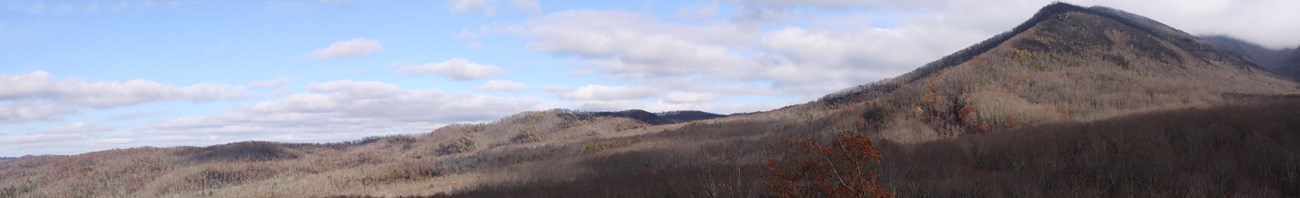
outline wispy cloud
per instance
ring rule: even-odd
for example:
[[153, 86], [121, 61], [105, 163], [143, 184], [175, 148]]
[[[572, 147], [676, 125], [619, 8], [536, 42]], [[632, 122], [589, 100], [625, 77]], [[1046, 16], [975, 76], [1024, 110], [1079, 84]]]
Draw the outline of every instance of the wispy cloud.
[[309, 56], [322, 59], [330, 59], [353, 58], [375, 53], [381, 50], [382, 44], [377, 40], [365, 38], [355, 38], [353, 39], [341, 40], [333, 43], [327, 47], [318, 49], [308, 54]]
[[454, 13], [477, 12], [481, 13], [485, 15], [491, 15], [495, 14], [496, 10], [495, 6], [495, 2], [491, 0], [448, 0], [448, 4], [450, 4], [448, 10]]
[[41, 120], [52, 120], [57, 119], [64, 115], [73, 111], [72, 107], [62, 105], [29, 101], [21, 101], [17, 102], [12, 102], [5, 104], [0, 104], [0, 124], [19, 123]]
[[134, 105], [144, 103], [162, 101], [185, 101], [202, 102], [227, 99], [236, 99], [244, 97], [243, 88], [221, 84], [198, 84], [180, 87], [147, 80], [141, 80], [88, 82], [73, 78], [55, 80], [48, 72], [36, 71], [26, 74], [17, 75], [0, 73], [0, 88], [0, 102], [6, 108], [0, 108], [0, 122], [17, 123], [38, 120], [54, 119], [61, 115], [72, 112], [80, 107], [109, 108]]
[[[141, 129], [138, 139], [153, 141], [159, 138], [180, 137], [217, 137], [219, 141], [247, 140], [256, 139], [266, 140], [274, 136], [297, 134], [295, 139], [282, 141], [340, 141], [387, 133], [404, 133], [425, 132], [447, 123], [491, 120], [523, 111], [535, 110], [540, 100], [529, 97], [503, 97], [487, 96], [468, 93], [450, 93], [435, 89], [405, 89], [393, 84], [373, 81], [355, 81], [345, 80], [313, 84], [308, 87], [309, 92], [299, 93], [246, 106], [235, 107], [224, 112], [209, 116], [179, 118], [155, 123]], [[192, 143], [211, 142], [203, 139], [192, 139]]]
[[542, 8], [541, 5], [540, 0], [511, 0], [511, 4], [514, 8], [518, 10], [536, 14], [542, 12]]
[[667, 103], [678, 104], [701, 103], [714, 101], [717, 97], [713, 94], [708, 93], [690, 92], [675, 91], [667, 94], [662, 97], [662, 100]]
[[576, 89], [558, 88], [552, 88], [550, 91], [557, 96], [563, 98], [571, 100], [628, 100], [648, 98], [653, 97], [661, 93], [660, 89], [652, 87], [636, 86], [619, 86], [597, 85], [587, 85]]
[[418, 65], [404, 65], [399, 68], [399, 72], [406, 74], [434, 74], [455, 80], [471, 80], [480, 79], [495, 75], [503, 74], [505, 71], [494, 65], [473, 63], [463, 58], [452, 58], [445, 61], [437, 63], [429, 63]]
[[111, 127], [88, 124], [81, 122], [77, 122], [66, 125], [52, 127], [43, 131], [24, 134], [4, 135], [0, 136], [0, 143], [21, 146], [29, 146], [35, 144], [46, 144], [82, 140], [89, 138], [100, 136], [99, 132], [103, 132], [115, 130]]
[[225, 99], [233, 99], [243, 96], [243, 89], [229, 85], [211, 84], [198, 84], [181, 87], [169, 85], [147, 80], [130, 80], [123, 82], [114, 81], [104, 82], [87, 82], [76, 79], [54, 80], [50, 74], [43, 71], [37, 71], [22, 75], [0, 74], [0, 87], [7, 87], [0, 91], [0, 99], [7, 100], [30, 100], [64, 102], [88, 107], [104, 108], [137, 104], [147, 102], [165, 100], [185, 100], [198, 102]]

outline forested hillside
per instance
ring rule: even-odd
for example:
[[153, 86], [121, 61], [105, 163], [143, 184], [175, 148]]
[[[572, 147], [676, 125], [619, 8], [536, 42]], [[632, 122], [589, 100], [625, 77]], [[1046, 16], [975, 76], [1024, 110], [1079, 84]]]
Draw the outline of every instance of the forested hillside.
[[1142, 16], [1108, 8], [1055, 3], [1045, 7], [1020, 26], [897, 77], [847, 89], [809, 102], [761, 112], [725, 115], [696, 111], [650, 112], [638, 110], [593, 112], [560, 109], [524, 112], [487, 123], [454, 124], [419, 134], [382, 136], [341, 143], [299, 144], [253, 141], [201, 147], [138, 148], [110, 150], [70, 156], [32, 156], [0, 161], [0, 197], [371, 197], [427, 196], [452, 197], [758, 197], [784, 195], [840, 196], [969, 197], [1157, 196], [1198, 197], [1300, 197], [1300, 190], [1300, 122], [1300, 85], [1260, 66], [1258, 58], [1229, 49]]

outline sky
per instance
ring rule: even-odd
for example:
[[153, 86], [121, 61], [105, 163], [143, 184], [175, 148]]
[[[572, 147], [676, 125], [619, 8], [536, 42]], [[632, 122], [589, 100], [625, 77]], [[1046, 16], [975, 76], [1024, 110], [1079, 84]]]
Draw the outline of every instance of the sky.
[[[852, 0], [654, 1], [451, 0], [445, 1], [179, 1], [113, 0], [37, 1], [0, 1], [0, 156], [61, 155], [130, 147], [202, 146], [250, 140], [286, 142], [337, 142], [382, 135], [423, 133], [449, 124], [490, 122], [516, 113], [559, 108], [596, 111], [634, 109], [653, 111], [700, 110], [721, 113], [762, 111], [806, 102], [836, 91], [898, 75], [1016, 26], [1052, 0]], [[1080, 0], [1068, 2], [1083, 6], [1102, 5], [1144, 15], [1196, 35], [1228, 35], [1275, 49], [1300, 46], [1300, 0], [1165, 0], [1131, 1]]]

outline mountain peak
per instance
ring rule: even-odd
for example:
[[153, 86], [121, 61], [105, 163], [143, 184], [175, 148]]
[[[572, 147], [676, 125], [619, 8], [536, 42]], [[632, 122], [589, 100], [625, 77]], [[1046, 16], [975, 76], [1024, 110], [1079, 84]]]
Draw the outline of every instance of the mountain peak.
[[1039, 11], [1031, 18], [1039, 18], [1048, 16], [1058, 14], [1069, 12], [1088, 12], [1090, 11], [1086, 8], [1071, 4], [1062, 2], [1056, 2], [1043, 7]]
[[1005, 129], [1058, 121], [1091, 121], [1119, 115], [1202, 104], [1219, 104], [1233, 100], [1225, 95], [1296, 94], [1295, 83], [1260, 73], [1251, 62], [1239, 55], [1215, 46], [1210, 42], [1145, 17], [1106, 7], [1085, 8], [1065, 3], [1054, 3], [1044, 7], [1030, 19], [1011, 30], [925, 65], [899, 77], [853, 88], [823, 97], [818, 102], [831, 107], [857, 105], [865, 115], [889, 115], [894, 117], [879, 116], [863, 123], [879, 123], [885, 138], [906, 142], [927, 140], [957, 134]]

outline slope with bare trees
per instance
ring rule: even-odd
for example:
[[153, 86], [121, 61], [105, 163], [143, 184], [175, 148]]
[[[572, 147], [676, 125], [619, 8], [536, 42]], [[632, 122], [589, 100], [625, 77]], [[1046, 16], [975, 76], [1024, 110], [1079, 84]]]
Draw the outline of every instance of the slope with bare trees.
[[1085, 8], [1059, 3], [1046, 7], [1031, 19], [1010, 32], [1003, 34], [896, 78], [854, 88], [820, 99], [821, 104], [830, 108], [867, 104], [858, 114], [888, 114], [879, 120], [881, 137], [902, 142], [920, 142], [967, 134], [1002, 130], [1062, 121], [1090, 121], [1149, 111], [1231, 104], [1237, 95], [1282, 95], [1299, 93], [1295, 83], [1264, 72], [1240, 55], [1217, 47], [1209, 42], [1146, 18], [1103, 7]]
[[[1252, 59], [1142, 16], [1102, 7], [1086, 8], [1055, 2], [1015, 28], [898, 77], [844, 90], [811, 102], [763, 112], [726, 116], [690, 111], [658, 113], [640, 111], [588, 112], [561, 110], [525, 112], [489, 123], [449, 125], [423, 134], [397, 135], [326, 144], [291, 144], [268, 142], [244, 142], [204, 147], [139, 148], [102, 151], [70, 156], [31, 156], [0, 162], [0, 197], [272, 197], [295, 196], [421, 196], [515, 197], [526, 196], [662, 197], [706, 196], [743, 197], [781, 195], [783, 187], [825, 186], [824, 195], [983, 196], [1126, 195], [1139, 196], [1297, 196], [1295, 154], [1298, 111], [1296, 83], [1262, 71]], [[792, 173], [790, 168], [821, 156], [841, 162], [809, 166], [808, 172]], [[845, 190], [824, 185], [829, 177], [850, 178], [837, 184], [851, 186]], [[840, 152], [825, 149], [837, 146], [857, 148]], [[804, 158], [781, 158], [792, 150]]]

